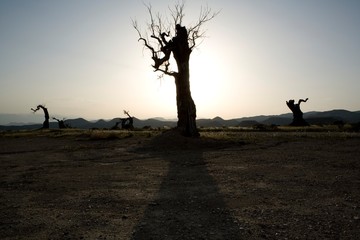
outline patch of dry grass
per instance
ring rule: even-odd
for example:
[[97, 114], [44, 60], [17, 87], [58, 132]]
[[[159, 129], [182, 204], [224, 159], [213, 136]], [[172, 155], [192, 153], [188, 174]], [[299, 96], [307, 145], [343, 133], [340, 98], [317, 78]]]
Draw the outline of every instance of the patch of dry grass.
[[[281, 140], [290, 141], [295, 138], [316, 138], [320, 139], [331, 138], [347, 138], [360, 137], [360, 132], [353, 132], [340, 129], [335, 126], [321, 126], [297, 127], [279, 126], [276, 130], [266, 131], [262, 131], [246, 128], [201, 128], [200, 131], [201, 138], [205, 138], [217, 140], [221, 140], [233, 142], [256, 143], [271, 138], [276, 138]], [[48, 129], [44, 130], [30, 130], [8, 131], [0, 132], [0, 137], [10, 137], [14, 138], [27, 137], [47, 137], [60, 138], [64, 137], [71, 138], [80, 138], [92, 140], [104, 140], [121, 139], [133, 137], [148, 137], [150, 138], [161, 135], [165, 131], [157, 130], [134, 130], [136, 131], [120, 130], [92, 129]]]
[[119, 139], [131, 137], [135, 136], [150, 137], [154, 136], [160, 133], [160, 131], [152, 130], [142, 130], [136, 131], [120, 130], [92, 129], [44, 129], [42, 130], [30, 130], [8, 131], [0, 132], [0, 137], [10, 137], [14, 138], [27, 137], [45, 137], [62, 138], [60, 137], [78, 138], [78, 137], [92, 140], [104, 140]]

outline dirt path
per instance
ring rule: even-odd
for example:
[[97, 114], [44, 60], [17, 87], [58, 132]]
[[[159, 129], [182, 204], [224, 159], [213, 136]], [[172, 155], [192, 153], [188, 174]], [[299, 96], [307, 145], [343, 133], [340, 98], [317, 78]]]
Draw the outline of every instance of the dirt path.
[[133, 136], [103, 140], [90, 140], [85, 137], [8, 137], [0, 136], [0, 239], [298, 239], [356, 239], [360, 234], [360, 135], [336, 133], [329, 134], [319, 133], [233, 133], [230, 141], [207, 139], [174, 139], [170, 136], [164, 137]]

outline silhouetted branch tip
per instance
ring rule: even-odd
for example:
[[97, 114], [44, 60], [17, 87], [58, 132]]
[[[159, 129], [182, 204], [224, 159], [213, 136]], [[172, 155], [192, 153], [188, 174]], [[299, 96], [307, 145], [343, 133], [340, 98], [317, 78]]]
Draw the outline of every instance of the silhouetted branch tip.
[[[132, 21], [133, 25], [139, 36], [138, 41], [144, 41], [144, 47], [150, 50], [154, 63], [152, 66], [155, 70], [153, 71], [159, 71], [165, 75], [176, 76], [175, 72], [170, 70], [170, 66], [169, 59], [172, 51], [175, 47], [175, 41], [178, 36], [178, 29], [182, 24], [184, 16], [184, 2], [180, 3], [176, 3], [173, 9], [169, 7], [173, 22], [174, 23], [167, 23], [159, 13], [154, 16], [151, 4], [144, 4], [149, 14], [150, 18], [149, 22], [147, 24], [148, 33], [142, 34], [136, 20]], [[199, 39], [205, 38], [205, 32], [200, 29], [205, 23], [211, 20], [221, 12], [214, 12], [207, 6], [201, 8], [199, 17], [194, 26], [188, 28], [187, 31], [185, 27], [181, 27], [186, 34], [181, 34], [182, 36], [186, 36], [186, 40], [189, 45], [188, 50], [190, 51], [199, 44]], [[168, 26], [163, 26], [165, 22]], [[150, 41], [151, 38], [155, 41]]]

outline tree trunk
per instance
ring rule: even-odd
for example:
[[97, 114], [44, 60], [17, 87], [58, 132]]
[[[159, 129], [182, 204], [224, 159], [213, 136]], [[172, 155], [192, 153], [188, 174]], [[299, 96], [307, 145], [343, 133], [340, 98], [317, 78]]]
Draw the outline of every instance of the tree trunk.
[[49, 129], [49, 116], [47, 108], [43, 107], [42, 108], [44, 112], [45, 117], [45, 121], [43, 123], [43, 129]]
[[199, 133], [196, 126], [196, 107], [191, 95], [190, 89], [189, 74], [188, 62], [183, 64], [184, 68], [183, 70], [179, 72], [178, 76], [175, 77], [176, 91], [177, 110], [178, 120], [177, 127], [184, 136], [194, 137], [198, 137]]
[[309, 125], [303, 118], [303, 113], [300, 108], [300, 103], [302, 102], [306, 102], [307, 100], [300, 99], [297, 105], [296, 103], [295, 105], [294, 100], [290, 100], [286, 102], [289, 108], [293, 113], [293, 120], [290, 126], [309, 126]]
[[179, 25], [177, 25], [177, 35], [173, 39], [173, 47], [172, 51], [178, 67], [178, 72], [174, 75], [175, 79], [178, 121], [177, 126], [178, 130], [185, 136], [194, 137], [198, 137], [199, 133], [196, 126], [196, 107], [194, 102], [191, 96], [190, 85], [189, 62], [191, 51], [188, 44], [188, 39], [187, 32], [186, 28]]
[[42, 105], [38, 105], [36, 109], [31, 108], [32, 111], [35, 112], [39, 110], [40, 110], [40, 108], [44, 111], [45, 119], [44, 123], [43, 121], [43, 125], [42, 129], [48, 129], [49, 127], [49, 114], [47, 108]]

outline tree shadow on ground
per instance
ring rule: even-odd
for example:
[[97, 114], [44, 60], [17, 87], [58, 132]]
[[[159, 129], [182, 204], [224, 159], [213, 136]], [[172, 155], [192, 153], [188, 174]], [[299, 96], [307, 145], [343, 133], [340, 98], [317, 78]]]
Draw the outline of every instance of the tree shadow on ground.
[[135, 228], [133, 234], [132, 240], [147, 239], [241, 239], [240, 235], [239, 226], [235, 218], [232, 217], [230, 212], [226, 205], [215, 180], [209, 173], [206, 161], [203, 156], [204, 152], [208, 150], [210, 146], [219, 147], [216, 142], [207, 142], [202, 139], [172, 138], [171, 136], [161, 136], [153, 140], [148, 147], [152, 149], [150, 153], [162, 158], [168, 162], [168, 171], [162, 182], [154, 200], [149, 203], [142, 219]]

